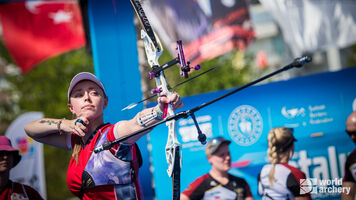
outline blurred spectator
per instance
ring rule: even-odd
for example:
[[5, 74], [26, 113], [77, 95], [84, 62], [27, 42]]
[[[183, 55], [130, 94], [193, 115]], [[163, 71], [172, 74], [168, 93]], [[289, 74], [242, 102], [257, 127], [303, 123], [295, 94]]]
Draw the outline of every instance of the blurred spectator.
[[226, 140], [222, 137], [217, 137], [210, 140], [207, 144], [206, 152], [208, 161], [212, 165], [210, 172], [198, 178], [190, 184], [186, 190], [181, 194], [181, 200], [220, 199], [218, 200], [232, 199], [243, 200], [241, 199], [249, 200], [253, 200], [249, 185], [247, 183], [244, 179], [232, 175], [228, 173], [231, 167], [231, 158], [229, 149], [229, 145], [232, 141]]
[[[355, 198], [355, 190], [356, 186], [355, 182], [356, 178], [356, 149], [348, 155], [345, 166], [345, 174], [343, 178], [343, 182], [342, 187], [347, 187], [351, 190], [347, 193], [342, 193], [342, 199], [347, 200], [349, 199], [352, 200]], [[346, 131], [354, 143], [356, 143], [356, 110], [349, 115], [349, 116], [346, 121]]]
[[6, 136], [0, 136], [0, 200], [12, 200], [23, 199], [38, 200], [43, 199], [38, 192], [29, 186], [20, 183], [14, 182], [9, 179], [10, 171], [15, 166], [20, 162], [21, 158], [18, 150], [12, 147], [11, 142]]
[[262, 199], [279, 199], [283, 200], [288, 199], [294, 199], [298, 200], [307, 199], [311, 199], [309, 191], [302, 191], [300, 184], [300, 179], [306, 179], [305, 175], [302, 171], [297, 168], [288, 165], [288, 162], [292, 157], [294, 153], [294, 142], [297, 141], [294, 137], [291, 129], [283, 127], [272, 128], [268, 134], [268, 151], [267, 151], [270, 163], [265, 165], [258, 176], [258, 194], [262, 196]]

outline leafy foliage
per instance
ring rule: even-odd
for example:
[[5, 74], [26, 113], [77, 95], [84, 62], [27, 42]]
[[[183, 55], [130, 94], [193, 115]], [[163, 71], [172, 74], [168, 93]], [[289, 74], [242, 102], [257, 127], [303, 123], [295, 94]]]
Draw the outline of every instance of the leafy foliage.
[[[84, 71], [93, 72], [93, 63], [91, 57], [87, 55], [84, 48], [83, 48], [52, 58], [41, 63], [27, 73], [23, 75], [14, 69], [11, 69], [16, 73], [5, 73], [4, 77], [11, 86], [2, 92], [10, 98], [10, 101], [1, 105], [1, 115], [0, 119], [2, 123], [8, 124], [20, 114], [31, 111], [39, 111], [43, 112], [45, 117], [58, 118], [73, 118], [67, 107], [67, 94], [66, 92], [72, 77], [79, 72]], [[44, 145], [44, 153], [47, 194], [47, 199], [61, 200], [73, 197], [66, 185], [66, 178], [67, 168], [70, 160], [71, 152], [57, 148], [48, 145]], [[7, 63], [13, 62], [10, 57], [6, 55], [6, 51], [1, 49], [2, 54]], [[11, 67], [11, 65], [6, 67]]]
[[350, 47], [350, 51], [347, 61], [346, 66], [356, 66], [356, 44], [355, 44]]
[[[93, 72], [93, 63], [91, 57], [87, 55], [84, 48], [83, 48], [47, 60], [40, 64], [24, 75], [13, 69], [14, 73], [4, 73], [5, 78], [11, 86], [4, 92], [11, 97], [6, 110], [2, 104], [1, 108], [3, 113], [0, 118], [3, 123], [9, 124], [19, 115], [25, 112], [34, 111], [40, 111], [44, 113], [45, 117], [58, 118], [72, 118], [71, 114], [66, 106], [67, 102], [67, 96], [66, 92], [71, 78], [77, 73], [83, 71]], [[241, 55], [241, 52], [234, 51], [218, 58], [202, 63], [202, 69], [191, 74], [192, 76], [214, 66], [221, 66], [211, 72], [206, 74], [191, 82], [181, 86], [176, 90], [183, 96], [190, 95], [230, 88], [244, 83], [248, 81], [253, 71], [253, 67], [249, 65], [245, 67], [236, 68], [236, 64], [232, 63], [236, 59], [236, 55]], [[64, 199], [73, 197], [66, 186], [66, 171], [70, 158], [71, 152], [45, 145], [44, 146], [45, 166], [47, 193], [48, 199]], [[166, 76], [172, 86], [184, 80], [178, 76], [179, 72], [179, 67], [173, 67], [167, 71]], [[173, 58], [166, 51], [159, 62], [163, 63], [168, 61]], [[1, 50], [7, 63], [12, 63], [11, 57], [7, 53], [3, 47]]]
[[[84, 71], [93, 72], [93, 64], [92, 59], [83, 48], [46, 60], [30, 71], [25, 74], [21, 74], [17, 67], [12, 64], [11, 58], [1, 42], [0, 44], [1, 59], [0, 68], [8, 68], [3, 70], [2, 79], [6, 80], [6, 87], [0, 87], [0, 91], [6, 98], [1, 101], [0, 112], [0, 123], [9, 125], [16, 117], [23, 113], [31, 111], [40, 111], [44, 113], [45, 117], [62, 118], [64, 117], [69, 119], [73, 117], [67, 107], [67, 88], [72, 77], [79, 72]], [[182, 96], [192, 95], [236, 87], [244, 84], [259, 77], [267, 71], [268, 67], [264, 69], [257, 68], [254, 64], [254, 57], [243, 52], [239, 51], [232, 51], [220, 57], [201, 63], [202, 69], [191, 73], [192, 77], [214, 66], [219, 66], [218, 68], [174, 89]], [[47, 192], [47, 199], [60, 200], [74, 197], [66, 187], [66, 177], [67, 167], [69, 163], [71, 152], [52, 147], [48, 145], [44, 145], [45, 168]], [[171, 86], [175, 85], [184, 80], [184, 78], [178, 76], [180, 68], [173, 66], [165, 72], [168, 81]], [[160, 63], [165, 63], [173, 58], [170, 54], [165, 51], [160, 59]], [[355, 59], [350, 55], [347, 65], [355, 65]], [[356, 51], [355, 44], [351, 50], [350, 54], [354, 55]], [[154, 88], [154, 81], [150, 81], [150, 87]], [[4, 135], [4, 130], [0, 130], [0, 134]]]

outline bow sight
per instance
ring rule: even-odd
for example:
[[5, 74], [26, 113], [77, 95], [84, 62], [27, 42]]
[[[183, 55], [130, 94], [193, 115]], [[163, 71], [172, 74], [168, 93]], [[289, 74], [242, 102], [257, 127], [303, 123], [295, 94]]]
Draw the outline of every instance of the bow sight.
[[[150, 79], [153, 79], [153, 77], [159, 77], [161, 72], [179, 63], [180, 65], [180, 74], [185, 78], [189, 77], [188, 76], [188, 74], [192, 68], [191, 66], [190, 68], [190, 61], [186, 62], [184, 53], [182, 41], [177, 41], [177, 49], [176, 47], [177, 53], [177, 57], [174, 58], [170, 61], [160, 66], [154, 65], [152, 68], [151, 72], [148, 72], [150, 76]], [[196, 65], [193, 69], [198, 70], [202, 67], [200, 65]], [[157, 92], [152, 92], [155, 93]]]

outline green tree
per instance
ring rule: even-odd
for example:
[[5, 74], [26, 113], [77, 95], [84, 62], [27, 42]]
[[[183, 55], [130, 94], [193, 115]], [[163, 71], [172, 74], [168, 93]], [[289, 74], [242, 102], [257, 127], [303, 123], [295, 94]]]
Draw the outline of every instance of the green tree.
[[[32, 111], [40, 111], [44, 113], [44, 116], [60, 118], [64, 117], [68, 118], [72, 117], [66, 106], [67, 100], [66, 90], [72, 77], [77, 73], [83, 71], [93, 71], [93, 63], [91, 57], [87, 55], [84, 48], [49, 59], [45, 61], [25, 74], [18, 73], [5, 73], [4, 78], [12, 85], [7, 90], [3, 92], [12, 97], [8, 104], [1, 106], [3, 111], [1, 118], [2, 123], [9, 124], [19, 115], [25, 112]], [[235, 70], [229, 60], [234, 56], [233, 52], [220, 58], [205, 62], [201, 66], [221, 66], [212, 73], [208, 73], [193, 82], [183, 85], [177, 90], [183, 95], [189, 95], [229, 88], [241, 83], [240, 78], [236, 74], [244, 74], [249, 68], [244, 68], [241, 70]], [[66, 186], [66, 171], [70, 158], [71, 152], [52, 147], [48, 145], [44, 145], [45, 168], [47, 191], [47, 195], [48, 199], [63, 199], [73, 197]], [[167, 79], [171, 81], [171, 84], [175, 84], [183, 80], [179, 76], [179, 71], [178, 67], [173, 67], [167, 73]], [[6, 63], [11, 63], [13, 62], [6, 52], [4, 48], [2, 48], [3, 55]], [[167, 61], [172, 57], [167, 53], [161, 58]]]
[[[21, 74], [17, 67], [12, 64], [13, 62], [3, 45], [1, 44], [0, 49], [3, 60], [1, 67], [6, 69], [3, 70], [3, 77], [9, 85], [0, 91], [8, 96], [8, 100], [1, 104], [0, 113], [0, 123], [9, 125], [16, 117], [23, 113], [31, 111], [39, 111], [43, 112], [45, 117], [64, 118], [70, 119], [73, 118], [67, 107], [67, 94], [66, 92], [72, 77], [79, 72], [84, 71], [93, 72], [93, 64], [92, 59], [83, 48], [54, 57], [43, 62], [25, 74]], [[217, 58], [201, 64], [202, 68], [200, 71], [204, 71], [211, 67], [220, 66], [219, 68], [196, 79], [183, 85], [176, 89], [182, 96], [190, 95], [230, 88], [246, 83], [252, 76], [262, 72], [251, 65], [252, 57], [238, 51], [233, 51]], [[67, 199], [73, 197], [66, 185], [66, 173], [70, 158], [72, 152], [52, 147], [48, 145], [44, 145], [44, 153], [47, 194], [47, 198], [52, 200]], [[166, 71], [167, 79], [172, 86], [184, 80], [179, 75], [179, 67], [173, 67]], [[168, 62], [172, 57], [166, 50], [159, 62], [162, 63]], [[198, 71], [191, 74], [193, 76], [201, 72]], [[2, 129], [1, 134], [3, 135], [6, 129]], [[154, 87], [154, 80], [150, 84]]]
[[[66, 92], [72, 77], [79, 72], [84, 71], [93, 72], [93, 63], [91, 57], [88, 56], [84, 48], [69, 52], [47, 60], [43, 62], [25, 74], [21, 74], [16, 67], [11, 67], [12, 61], [2, 44], [1, 47], [1, 55], [3, 55], [3, 62], [2, 67], [9, 68], [4, 70], [3, 78], [7, 81], [9, 86], [2, 90], [2, 95], [8, 96], [8, 101], [2, 102], [0, 110], [1, 114], [0, 120], [1, 124], [5, 124], [9, 125], [17, 116], [23, 113], [31, 111], [38, 111], [43, 112], [45, 117], [61, 118], [65, 117], [69, 119], [73, 117], [67, 107], [67, 94]], [[48, 145], [44, 145], [44, 154], [47, 194], [47, 199], [60, 200], [74, 197], [66, 186], [66, 177], [67, 167], [70, 160], [71, 152], [57, 148]], [[3, 136], [6, 129], [1, 132]]]

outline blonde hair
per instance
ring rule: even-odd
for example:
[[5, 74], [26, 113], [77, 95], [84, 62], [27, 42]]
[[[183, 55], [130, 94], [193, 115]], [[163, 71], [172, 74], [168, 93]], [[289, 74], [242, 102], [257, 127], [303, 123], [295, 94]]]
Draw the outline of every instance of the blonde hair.
[[75, 160], [78, 166], [79, 162], [79, 153], [81, 150], [81, 148], [83, 144], [82, 139], [77, 135], [75, 135], [74, 138], [74, 146], [72, 151], [72, 155]]
[[293, 133], [292, 132], [289, 128], [283, 127], [276, 127], [271, 130], [268, 134], [268, 148], [267, 152], [270, 162], [272, 165], [271, 170], [269, 174], [269, 181], [271, 186], [272, 186], [274, 181], [275, 167], [276, 164], [280, 163], [281, 156], [287, 154], [289, 160], [291, 157], [290, 153], [291, 147], [294, 141]]
[[[78, 166], [79, 162], [79, 153], [81, 150], [82, 145], [83, 147], [83, 143], [81, 137], [77, 135], [73, 135], [74, 146], [72, 150], [72, 155], [75, 160]], [[75, 114], [72, 114], [72, 117], [73, 119], [76, 118]], [[70, 100], [70, 98], [68, 103], [71, 104]]]

